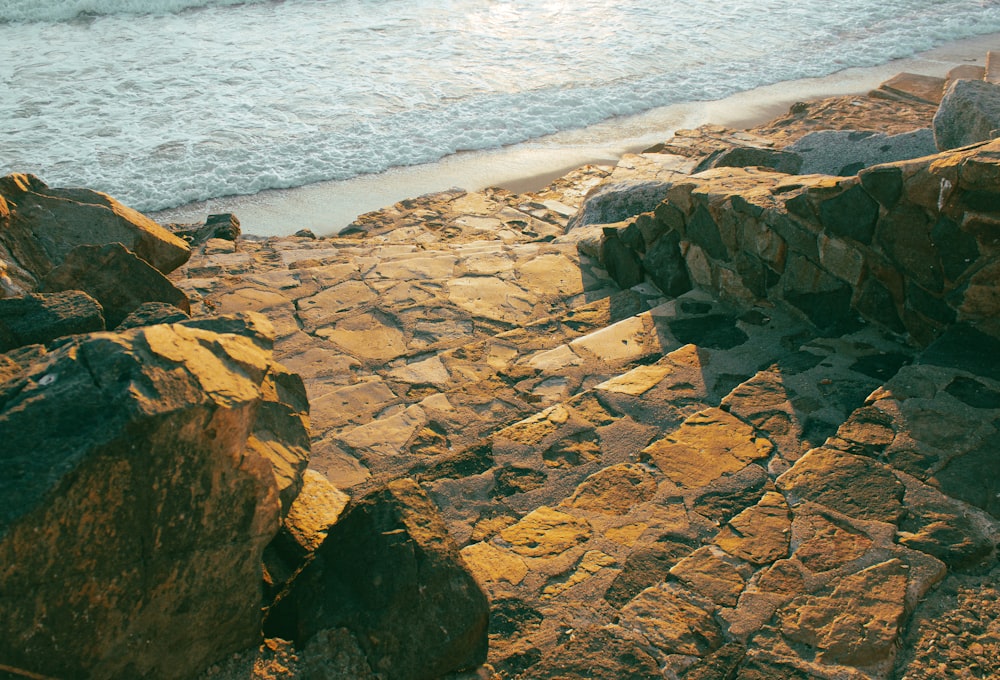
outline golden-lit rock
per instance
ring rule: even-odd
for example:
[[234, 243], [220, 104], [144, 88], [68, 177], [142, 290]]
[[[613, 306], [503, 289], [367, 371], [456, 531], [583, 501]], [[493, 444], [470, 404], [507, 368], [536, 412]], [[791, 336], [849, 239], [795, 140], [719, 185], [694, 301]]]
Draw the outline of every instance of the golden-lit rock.
[[657, 485], [654, 476], [646, 469], [638, 465], [623, 464], [606, 468], [586, 479], [566, 502], [566, 506], [607, 514], [625, 514], [635, 505], [651, 500], [656, 493]]
[[500, 532], [501, 538], [508, 543], [515, 552], [528, 557], [547, 558], [555, 557], [586, 540], [591, 536], [591, 528], [586, 521], [563, 512], [542, 506], [528, 514], [517, 523]]
[[706, 485], [724, 474], [735, 472], [754, 462], [767, 458], [774, 447], [765, 439], [757, 437], [752, 428], [728, 413], [715, 408], [705, 410], [687, 419], [676, 432], [647, 447], [642, 453], [642, 459], [656, 465], [664, 475], [684, 487], [697, 487]]
[[19, 294], [33, 290], [39, 280], [60, 264], [76, 246], [120, 243], [162, 273], [169, 273], [188, 260], [191, 250], [186, 243], [153, 221], [104, 194], [90, 190], [51, 188], [34, 175], [12, 174], [0, 179], [0, 261], [5, 263], [10, 283]]
[[731, 519], [715, 538], [713, 542], [727, 552], [757, 565], [769, 564], [788, 555], [791, 533], [791, 516], [787, 503], [781, 494], [769, 491], [756, 505], [745, 510]]
[[[0, 590], [7, 594], [0, 605], [0, 656], [6, 664], [54, 677], [189, 677], [213, 661], [258, 642], [260, 627], [262, 553], [282, 521], [278, 479], [296, 469], [282, 470], [267, 456], [246, 446], [256, 431], [272, 433], [275, 444], [284, 432], [306, 431], [301, 408], [306, 396], [291, 380], [268, 386], [276, 369], [270, 348], [273, 337], [265, 318], [251, 315], [74, 336], [48, 353], [19, 354], [17, 377], [0, 386], [0, 435], [5, 463], [18, 474], [3, 476], [0, 516], [0, 561], [8, 566], [0, 577]], [[268, 404], [285, 407], [281, 423], [257, 424]], [[299, 476], [309, 450], [306, 432], [302, 459], [296, 461]], [[276, 403], [283, 393], [293, 404]]]
[[675, 584], [664, 584], [647, 588], [621, 609], [621, 625], [642, 632], [652, 645], [664, 653], [702, 656], [724, 644], [722, 632], [712, 616], [713, 607], [709, 604], [705, 608], [689, 593]]
[[491, 583], [502, 581], [515, 585], [520, 584], [529, 571], [522, 558], [508, 550], [496, 546], [488, 542], [472, 544], [462, 549], [461, 554], [471, 572], [484, 587], [488, 587]]
[[717, 548], [710, 546], [704, 546], [679, 562], [670, 570], [670, 574], [696, 592], [720, 606], [736, 606], [739, 595], [746, 585], [746, 580], [752, 570]]

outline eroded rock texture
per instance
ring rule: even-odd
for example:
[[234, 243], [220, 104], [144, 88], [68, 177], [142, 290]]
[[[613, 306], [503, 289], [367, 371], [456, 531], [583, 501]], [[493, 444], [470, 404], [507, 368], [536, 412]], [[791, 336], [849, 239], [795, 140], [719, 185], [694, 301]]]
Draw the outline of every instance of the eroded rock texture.
[[[0, 435], [4, 465], [0, 511], [0, 659], [9, 666], [52, 677], [189, 677], [210, 662], [260, 639], [261, 554], [281, 522], [280, 480], [289, 473], [299, 477], [309, 455], [303, 392], [271, 358], [271, 326], [262, 316], [248, 316], [76, 336], [47, 351], [39, 347], [11, 355], [0, 386]], [[272, 445], [268, 452], [247, 444], [263, 435]], [[263, 421], [261, 412], [279, 411]]]

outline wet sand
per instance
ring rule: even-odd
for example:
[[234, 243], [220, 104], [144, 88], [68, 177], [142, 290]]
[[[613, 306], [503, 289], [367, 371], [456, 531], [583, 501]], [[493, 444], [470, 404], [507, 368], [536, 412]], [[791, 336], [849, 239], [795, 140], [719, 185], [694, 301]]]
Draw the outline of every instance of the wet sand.
[[352, 222], [358, 215], [393, 204], [402, 199], [457, 187], [472, 191], [495, 185], [518, 192], [537, 190], [554, 179], [584, 164], [613, 164], [625, 153], [636, 152], [669, 138], [675, 130], [711, 123], [737, 128], [753, 127], [786, 112], [795, 101], [868, 92], [901, 71], [942, 77], [955, 66], [966, 64], [984, 65], [987, 50], [1000, 50], [1000, 33], [950, 43], [913, 57], [869, 68], [850, 68], [825, 77], [783, 82], [750, 90], [717, 101], [682, 103], [521, 144], [495, 150], [458, 153], [431, 164], [402, 168], [344, 181], [321, 182], [293, 189], [265, 191], [254, 195], [220, 198], [150, 214], [157, 222], [201, 222], [211, 213], [232, 212], [240, 219], [244, 233], [266, 236], [291, 234], [305, 228], [321, 236], [335, 234]]

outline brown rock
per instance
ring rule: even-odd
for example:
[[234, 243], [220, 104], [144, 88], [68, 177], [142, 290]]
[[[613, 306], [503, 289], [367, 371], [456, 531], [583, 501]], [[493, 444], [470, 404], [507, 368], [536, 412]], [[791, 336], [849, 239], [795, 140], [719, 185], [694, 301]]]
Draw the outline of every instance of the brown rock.
[[500, 535], [516, 553], [529, 557], [555, 557], [589, 538], [591, 534], [591, 529], [588, 523], [584, 520], [542, 505], [527, 515], [519, 522], [503, 530]]
[[865, 554], [874, 544], [874, 540], [865, 533], [832, 513], [825, 512], [819, 507], [809, 504], [796, 508], [794, 527], [798, 544], [794, 554], [801, 564], [811, 571], [817, 573], [827, 572], [841, 567]]
[[775, 481], [781, 491], [799, 498], [811, 500], [853, 517], [896, 523], [903, 514], [902, 500], [904, 487], [888, 468], [872, 459], [825, 448], [819, 448], [809, 452]]
[[735, 606], [739, 596], [746, 584], [750, 571], [745, 564], [741, 564], [715, 546], [704, 546], [679, 562], [670, 570], [670, 574], [698, 593], [720, 606]]
[[302, 480], [302, 490], [295, 499], [282, 522], [281, 529], [264, 551], [266, 601], [269, 606], [293, 575], [305, 563], [326, 537], [328, 530], [337, 521], [350, 498], [340, 491], [319, 472], [307, 468], [300, 476]]
[[[263, 403], [260, 407], [252, 436], [247, 440], [247, 449], [271, 462], [284, 516], [302, 489], [304, 471], [308, 462], [310, 449], [310, 434], [306, 425], [308, 409], [292, 405], [283, 399]], [[294, 391], [304, 397], [305, 391], [300, 382]], [[296, 381], [297, 376], [285, 372], [285, 376], [293, 376]], [[267, 380], [274, 380], [275, 376], [269, 375]], [[267, 392], [269, 386], [265, 385], [263, 389]]]
[[261, 388], [272, 362], [263, 318], [221, 320], [240, 334], [217, 333], [181, 325], [148, 327], [117, 334], [103, 333], [75, 337], [23, 367], [17, 380], [3, 384], [0, 415], [1, 457], [9, 474], [0, 479], [0, 562], [7, 566], [0, 578], [0, 660], [44, 676], [188, 678], [211, 662], [259, 641], [261, 553], [278, 528], [280, 506], [270, 463], [245, 449], [259, 408], [266, 400]]
[[906, 565], [894, 559], [874, 566], [840, 580], [832, 589], [825, 593], [798, 597], [779, 613], [777, 619], [783, 634], [793, 641], [807, 645], [817, 651], [817, 661], [822, 663], [843, 664], [854, 666], [868, 666], [893, 659], [904, 616], [904, 598], [908, 582]]
[[681, 654], [703, 656], [723, 645], [722, 632], [712, 616], [713, 607], [709, 603], [700, 604], [695, 597], [675, 584], [665, 584], [645, 589], [621, 610], [621, 625], [643, 633], [652, 645], [667, 654]]
[[681, 677], [685, 680], [718, 680], [722, 678], [734, 678], [737, 670], [746, 653], [746, 648], [741, 644], [732, 642], [724, 645], [689, 668]]
[[131, 312], [115, 329], [119, 331], [137, 327], [169, 323], [176, 323], [184, 321], [191, 317], [173, 304], [161, 302], [145, 302]]
[[566, 643], [543, 657], [540, 662], [528, 668], [520, 677], [529, 677], [535, 680], [562, 680], [570, 678], [587, 678], [591, 680], [659, 680], [663, 676], [655, 659], [649, 653], [642, 639], [617, 627], [598, 628], [593, 627], [574, 632]]
[[463, 548], [461, 552], [468, 567], [479, 583], [485, 586], [502, 580], [514, 585], [520, 584], [528, 573], [528, 569], [523, 559], [519, 556], [510, 551], [487, 542], [481, 542]]
[[488, 601], [467, 569], [434, 506], [414, 481], [404, 479], [389, 483], [350, 506], [341, 520], [331, 530], [311, 561], [297, 576], [269, 613], [265, 629], [272, 635], [295, 640], [297, 645], [305, 645], [318, 634], [343, 628], [351, 631], [373, 671], [391, 678], [437, 678], [449, 672], [479, 666], [486, 658]]
[[978, 562], [994, 549], [993, 542], [980, 523], [974, 519], [963, 504], [912, 478], [905, 478], [907, 490], [904, 500], [907, 507], [907, 514], [900, 526], [898, 542], [906, 547], [924, 552], [938, 558], [950, 566], [959, 568]]
[[753, 464], [736, 473], [719, 480], [694, 499], [694, 508], [697, 512], [718, 524], [723, 524], [746, 508], [753, 505], [762, 498], [765, 493], [773, 488], [766, 471], [758, 465]]
[[626, 514], [634, 505], [651, 500], [656, 492], [657, 486], [656, 481], [651, 473], [639, 465], [622, 464], [608, 467], [588, 477], [576, 490], [571, 498], [565, 502], [568, 506], [606, 514]]
[[115, 327], [144, 302], [157, 301], [171, 304], [190, 315], [190, 305], [187, 296], [153, 267], [118, 243], [103, 246], [81, 245], [66, 255], [63, 263], [51, 270], [39, 283], [39, 290], [45, 292], [57, 292], [67, 290], [82, 290], [92, 296], [101, 304], [109, 327]]
[[761, 572], [761, 576], [757, 581], [757, 587], [760, 591], [788, 596], [789, 600], [792, 596], [806, 593], [805, 579], [800, 567], [791, 560], [779, 560]]
[[190, 253], [187, 244], [148, 218], [101, 193], [82, 189], [65, 189], [51, 188], [33, 175], [13, 174], [0, 179], [0, 200], [6, 207], [0, 211], [0, 261], [6, 261], [16, 270], [9, 273], [23, 292], [34, 288], [37, 281], [62, 262], [75, 247], [86, 244], [101, 245], [116, 242], [120, 243], [161, 272], [168, 273], [188, 260]]
[[621, 571], [609, 587], [604, 596], [607, 601], [617, 607], [624, 605], [639, 593], [649, 587], [668, 580], [670, 569], [681, 559], [691, 552], [693, 546], [684, 541], [668, 538], [664, 538], [649, 546], [637, 549], [630, 554]]
[[229, 241], [237, 241], [241, 233], [240, 223], [236, 216], [230, 213], [209, 215], [203, 225], [167, 225], [170, 231], [176, 236], [191, 244], [199, 244], [212, 239], [219, 239]]
[[644, 449], [641, 455], [642, 460], [652, 462], [668, 477], [682, 486], [691, 487], [703, 486], [725, 474], [738, 471], [751, 463], [765, 458], [770, 455], [773, 447], [767, 440], [756, 437], [752, 428], [728, 413], [712, 407], [689, 418], [672, 434]]
[[769, 492], [754, 506], [733, 517], [719, 533], [713, 542], [727, 552], [757, 565], [768, 564], [788, 555], [791, 530], [791, 517], [788, 506], [783, 496], [775, 492]]
[[880, 97], [911, 99], [923, 104], [940, 104], [943, 96], [944, 87], [946, 82], [944, 78], [903, 72], [897, 75], [880, 85], [878, 89], [872, 92], [872, 96]]
[[303, 486], [283, 521], [283, 526], [299, 545], [309, 552], [315, 551], [325, 539], [329, 529], [336, 523], [350, 499], [346, 494], [340, 491], [318, 472], [311, 470], [305, 470], [302, 476]]

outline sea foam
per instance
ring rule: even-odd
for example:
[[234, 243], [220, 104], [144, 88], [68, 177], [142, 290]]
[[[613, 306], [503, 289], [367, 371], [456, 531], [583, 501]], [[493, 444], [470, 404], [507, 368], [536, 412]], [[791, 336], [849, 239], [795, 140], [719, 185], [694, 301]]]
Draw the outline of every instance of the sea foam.
[[[459, 151], [494, 149], [673, 104], [714, 99], [767, 84], [882, 63], [964, 37], [1000, 31], [1000, 7], [975, 0], [904, 0], [889, 4], [858, 0], [725, 0], [695, 4], [673, 0], [295, 0], [233, 3], [226, 0], [43, 0], [36, 2], [0, 0], [0, 41], [12, 57], [0, 61], [0, 172], [34, 172], [51, 184], [86, 186], [104, 191], [141, 210], [152, 211], [210, 198], [343, 179], [437, 160]], [[79, 17], [81, 11], [99, 16], [58, 22], [53, 17]], [[19, 12], [34, 22], [10, 22]]]

